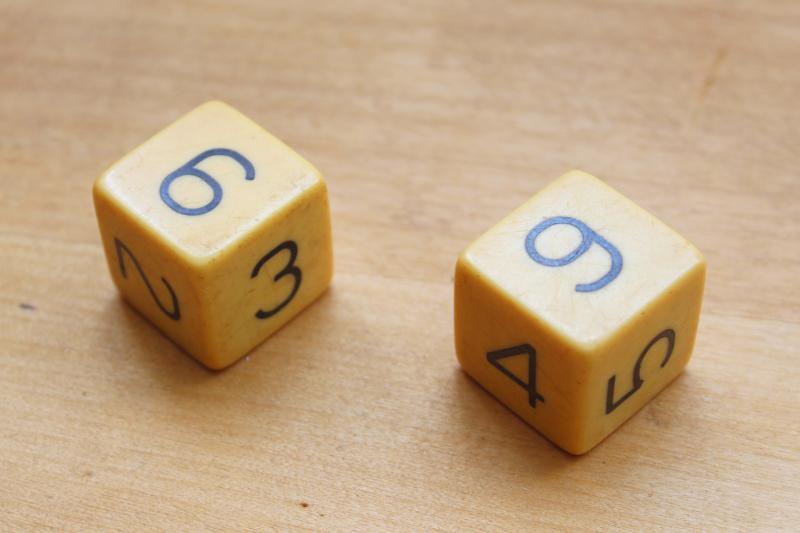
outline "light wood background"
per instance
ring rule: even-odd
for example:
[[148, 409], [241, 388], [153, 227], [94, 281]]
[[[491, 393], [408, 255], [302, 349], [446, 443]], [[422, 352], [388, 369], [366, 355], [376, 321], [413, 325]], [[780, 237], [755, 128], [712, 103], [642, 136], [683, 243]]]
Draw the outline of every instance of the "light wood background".
[[[800, 1], [658, 0], [471, 2], [457, 1], [215, 2], [0, 0], [0, 530], [166, 530], [473, 531], [661, 529], [796, 530], [800, 525]], [[452, 340], [452, 273], [456, 255], [467, 243], [559, 174], [575, 166], [597, 174], [695, 243], [710, 261], [707, 289], [696, 352], [685, 374], [593, 452], [577, 459], [559, 451], [458, 370]], [[333, 287], [323, 298], [241, 362], [221, 374], [203, 370], [118, 299], [106, 270], [89, 193], [94, 177], [124, 153], [190, 108], [212, 97], [226, 100], [278, 135], [321, 169], [328, 179], [334, 219], [336, 270]]]

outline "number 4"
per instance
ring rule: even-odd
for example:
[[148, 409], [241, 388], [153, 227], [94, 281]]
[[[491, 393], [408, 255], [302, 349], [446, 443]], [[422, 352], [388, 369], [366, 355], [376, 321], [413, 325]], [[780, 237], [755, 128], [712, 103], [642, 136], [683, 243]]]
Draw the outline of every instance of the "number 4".
[[[536, 351], [529, 343], [487, 353], [487, 359], [489, 363], [529, 393], [529, 404], [535, 409], [537, 401], [545, 402], [545, 398], [536, 390]], [[508, 369], [501, 365], [500, 360], [505, 358], [524, 354], [528, 355], [528, 382], [526, 383], [511, 372]]]

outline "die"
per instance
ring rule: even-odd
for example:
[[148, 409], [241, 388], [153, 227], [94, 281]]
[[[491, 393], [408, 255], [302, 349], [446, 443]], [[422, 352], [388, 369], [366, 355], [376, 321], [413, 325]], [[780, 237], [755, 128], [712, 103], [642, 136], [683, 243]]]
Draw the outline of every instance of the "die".
[[458, 259], [455, 277], [455, 340], [457, 356], [462, 369], [510, 409], [561, 448], [575, 455], [589, 451], [641, 408], [681, 372], [691, 356], [698, 324], [705, 278], [705, 262], [700, 252], [680, 235], [598, 179], [581, 171], [571, 171], [545, 188], [467, 247]]
[[182, 348], [211, 369], [227, 367], [264, 340], [324, 292], [332, 277], [332, 238], [326, 185], [319, 172], [299, 155], [242, 114], [222, 102], [210, 101], [189, 112], [121, 159], [96, 180], [93, 190], [94, 204], [110, 274], [123, 298]]

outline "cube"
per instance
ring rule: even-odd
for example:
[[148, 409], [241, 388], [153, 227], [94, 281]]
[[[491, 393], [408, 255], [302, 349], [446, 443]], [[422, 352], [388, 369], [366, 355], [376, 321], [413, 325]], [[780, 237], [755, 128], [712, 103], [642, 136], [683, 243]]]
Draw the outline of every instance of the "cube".
[[595, 177], [573, 170], [552, 183], [471, 244], [458, 258], [455, 279], [455, 340], [457, 356], [463, 369], [493, 395], [559, 447], [575, 455], [589, 451], [649, 401], [682, 371], [691, 356], [699, 318], [705, 277], [705, 262], [699, 251], [678, 234]]
[[249, 119], [224, 103], [211, 101], [191, 111], [121, 159], [95, 181], [93, 192], [96, 213], [111, 277], [124, 299], [191, 355], [213, 370], [227, 367], [264, 340], [324, 292], [333, 276], [331, 230], [326, 185], [318, 171], [291, 149]]

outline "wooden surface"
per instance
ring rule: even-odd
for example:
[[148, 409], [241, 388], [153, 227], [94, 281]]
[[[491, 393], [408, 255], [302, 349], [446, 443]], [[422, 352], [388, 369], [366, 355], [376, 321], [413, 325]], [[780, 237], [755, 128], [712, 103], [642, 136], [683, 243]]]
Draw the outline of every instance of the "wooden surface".
[[[611, 0], [574, 2], [262, 2], [58, 1], [0, 0], [0, 530], [339, 530], [473, 531], [658, 529], [797, 530], [800, 516], [800, 2], [782, 1]], [[452, 340], [452, 273], [456, 255], [466, 244], [552, 179], [574, 166], [597, 174], [697, 244], [709, 261], [707, 291], [695, 354], [686, 373], [592, 453], [576, 459], [560, 452], [458, 370]], [[194, 105], [211, 98], [227, 100], [280, 137], [319, 167], [328, 179], [334, 220], [336, 271], [333, 287], [323, 298], [240, 363], [221, 374], [203, 370], [118, 299], [105, 268], [90, 196], [91, 182], [107, 165]]]

